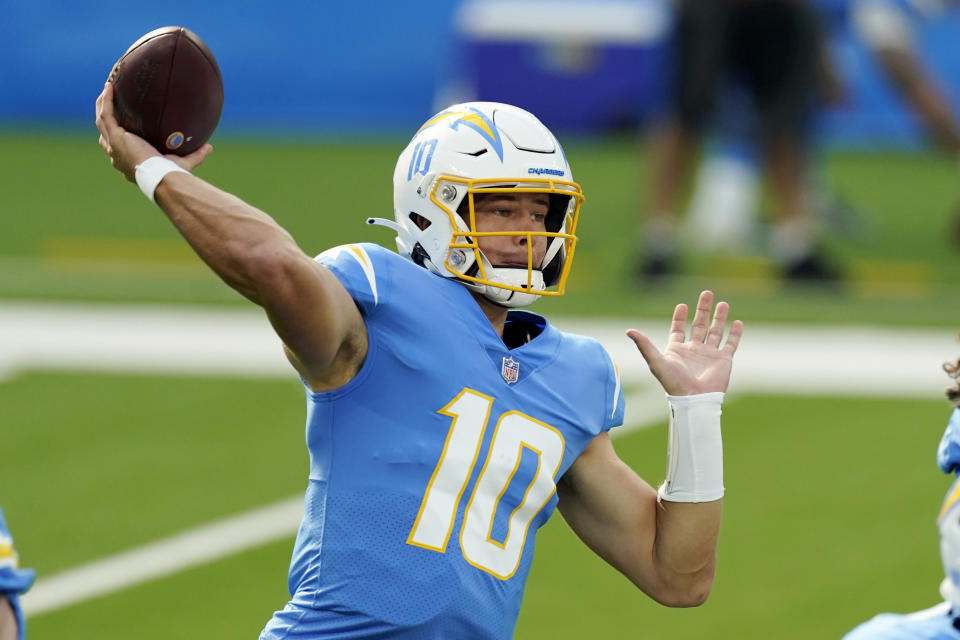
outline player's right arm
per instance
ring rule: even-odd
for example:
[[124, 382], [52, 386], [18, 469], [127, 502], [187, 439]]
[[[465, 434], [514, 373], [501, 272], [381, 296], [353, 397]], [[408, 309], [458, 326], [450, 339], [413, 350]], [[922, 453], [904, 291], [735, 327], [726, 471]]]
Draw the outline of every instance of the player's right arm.
[[[341, 387], [357, 373], [366, 355], [367, 339], [363, 318], [347, 291], [335, 276], [304, 253], [289, 234], [264, 212], [188, 173], [167, 173], [154, 191], [155, 201], [205, 263], [235, 290], [265, 309], [272, 325], [284, 343], [289, 359], [314, 391]], [[114, 166], [130, 181], [135, 182], [136, 167], [149, 158], [161, 155], [149, 143], [120, 127], [113, 114], [112, 86], [108, 83], [97, 101], [96, 123], [101, 135], [100, 142]], [[183, 168], [191, 170], [200, 164], [213, 148], [205, 144], [201, 149], [183, 158], [167, 156]]]

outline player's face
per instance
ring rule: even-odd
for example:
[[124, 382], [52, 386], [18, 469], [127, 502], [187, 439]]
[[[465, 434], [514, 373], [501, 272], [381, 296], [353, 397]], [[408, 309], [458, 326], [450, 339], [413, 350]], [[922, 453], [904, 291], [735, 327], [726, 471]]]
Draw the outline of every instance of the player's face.
[[[477, 231], [492, 232], [502, 231], [539, 232], [546, 231], [545, 222], [550, 202], [547, 194], [530, 193], [475, 195], [474, 207]], [[528, 241], [532, 241], [533, 266], [537, 269], [542, 262], [547, 248], [548, 238], [543, 236], [512, 235], [514, 236], [487, 236], [478, 238], [479, 247], [494, 266], [510, 266], [527, 267], [528, 259]]]

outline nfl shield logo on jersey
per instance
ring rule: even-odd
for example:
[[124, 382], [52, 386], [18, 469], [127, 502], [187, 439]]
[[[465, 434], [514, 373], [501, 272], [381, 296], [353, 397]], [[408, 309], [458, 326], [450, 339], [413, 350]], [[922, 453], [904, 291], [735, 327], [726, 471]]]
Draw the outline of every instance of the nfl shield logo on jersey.
[[504, 357], [502, 360], [502, 378], [509, 384], [517, 383], [519, 372], [519, 363], [511, 358], [513, 357]]

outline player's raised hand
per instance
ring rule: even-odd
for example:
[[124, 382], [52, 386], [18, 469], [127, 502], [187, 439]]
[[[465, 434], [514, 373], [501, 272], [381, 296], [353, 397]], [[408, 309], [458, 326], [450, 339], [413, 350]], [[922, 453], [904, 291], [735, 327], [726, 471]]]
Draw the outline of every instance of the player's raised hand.
[[[713, 292], [704, 290], [699, 297], [689, 337], [686, 336], [687, 305], [679, 304], [675, 309], [666, 346], [662, 354], [646, 335], [633, 329], [627, 331], [627, 336], [633, 340], [653, 373], [669, 395], [688, 395], [727, 390], [732, 366], [732, 359], [742, 336], [743, 324], [738, 320], [732, 322], [725, 343], [723, 339], [729, 308], [727, 302], [719, 302], [713, 310]], [[709, 322], [712, 310], [713, 320]]]
[[[99, 143], [110, 159], [112, 165], [130, 181], [135, 183], [135, 167], [149, 157], [162, 155], [153, 146], [142, 138], [122, 128], [115, 118], [113, 106], [113, 85], [108, 81], [96, 101], [96, 116], [95, 123], [100, 134]], [[191, 154], [183, 157], [172, 155], [165, 155], [186, 170], [191, 171], [202, 163], [204, 159], [212, 150], [212, 145], [206, 144]]]

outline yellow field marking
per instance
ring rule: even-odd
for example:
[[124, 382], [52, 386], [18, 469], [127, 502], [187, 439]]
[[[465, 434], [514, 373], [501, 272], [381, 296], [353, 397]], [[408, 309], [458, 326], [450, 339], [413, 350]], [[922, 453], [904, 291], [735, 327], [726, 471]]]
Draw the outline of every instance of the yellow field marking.
[[931, 265], [916, 261], [861, 259], [851, 263], [850, 271], [851, 291], [856, 297], [868, 299], [884, 299], [897, 300], [930, 298], [934, 293], [936, 279]]
[[46, 237], [41, 244], [39, 253], [44, 258], [63, 259], [138, 260], [182, 262], [184, 261], [195, 262], [199, 260], [192, 250], [182, 239], [176, 238], [164, 239], [134, 238], [80, 237]]
[[209, 270], [186, 243], [179, 239], [113, 238], [94, 237], [48, 237], [40, 244], [39, 263], [49, 271], [102, 275], [131, 275], [153, 277], [194, 277], [207, 274]]

